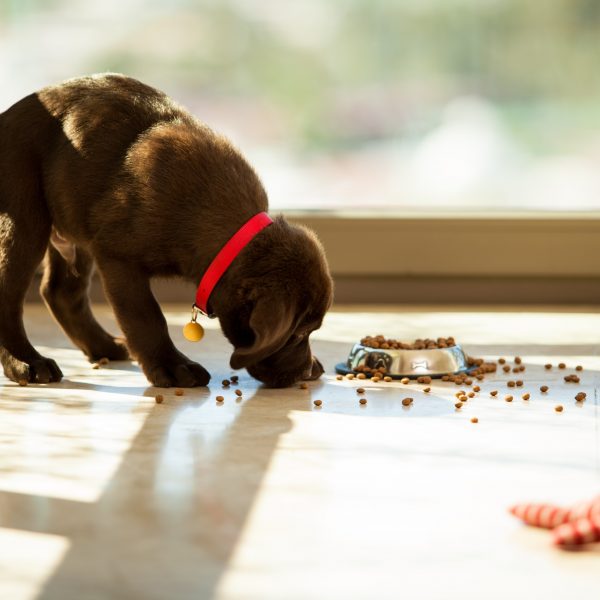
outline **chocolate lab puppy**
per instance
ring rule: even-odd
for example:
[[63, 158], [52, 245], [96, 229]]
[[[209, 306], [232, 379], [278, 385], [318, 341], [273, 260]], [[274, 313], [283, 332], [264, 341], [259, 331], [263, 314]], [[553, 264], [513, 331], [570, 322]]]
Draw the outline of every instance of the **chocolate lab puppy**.
[[[232, 145], [158, 91], [126, 76], [107, 74], [71, 80], [27, 96], [0, 115], [0, 358], [7, 378], [40, 383], [59, 381], [63, 375], [54, 360], [41, 356], [29, 342], [24, 329], [22, 315], [25, 292], [39, 263], [45, 259], [41, 296], [68, 336], [91, 360], [136, 358], [151, 384], [162, 387], [207, 385], [210, 373], [177, 350], [168, 334], [166, 321], [149, 287], [151, 276], [179, 276], [197, 284], [219, 250], [245, 222], [268, 207], [267, 196], [255, 172]], [[235, 347], [229, 363], [233, 369], [245, 368], [267, 386], [287, 386], [300, 379], [316, 379], [324, 369], [311, 353], [307, 337], [319, 327], [332, 299], [332, 283], [322, 248], [313, 234], [278, 217], [245, 247], [222, 276], [209, 298], [208, 311], [218, 316], [224, 334]], [[91, 313], [87, 292], [94, 262], [98, 269], [108, 298], [126, 339], [114, 338], [101, 327]]]

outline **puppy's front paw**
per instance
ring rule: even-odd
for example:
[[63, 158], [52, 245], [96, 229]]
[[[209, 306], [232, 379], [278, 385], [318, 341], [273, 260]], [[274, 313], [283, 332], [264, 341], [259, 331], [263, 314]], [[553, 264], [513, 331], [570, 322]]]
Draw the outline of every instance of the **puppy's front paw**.
[[54, 360], [42, 357], [35, 359], [30, 362], [24, 362], [17, 360], [13, 356], [3, 361], [4, 371], [5, 375], [13, 381], [18, 382], [25, 381], [29, 383], [44, 383], [59, 382], [62, 378], [63, 374]]
[[210, 374], [200, 364], [190, 361], [185, 362], [174, 362], [167, 364], [154, 365], [149, 368], [144, 368], [147, 377], [152, 384], [157, 387], [189, 387], [206, 386], [210, 380]]

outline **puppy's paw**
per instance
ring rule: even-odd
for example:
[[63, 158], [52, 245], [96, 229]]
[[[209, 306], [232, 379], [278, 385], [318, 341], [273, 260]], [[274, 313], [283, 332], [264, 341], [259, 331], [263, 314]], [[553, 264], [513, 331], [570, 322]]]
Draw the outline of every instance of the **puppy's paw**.
[[157, 365], [144, 370], [149, 381], [156, 387], [189, 387], [206, 386], [210, 380], [210, 374], [199, 364], [191, 361]]
[[100, 341], [94, 345], [85, 352], [91, 362], [96, 362], [102, 358], [106, 358], [112, 361], [130, 360], [130, 355], [124, 338], [113, 338], [107, 335], [107, 339]]
[[31, 383], [44, 383], [59, 382], [62, 378], [63, 374], [54, 360], [42, 357], [35, 359], [28, 363], [11, 357], [3, 362], [5, 376], [18, 383], [24, 381]]

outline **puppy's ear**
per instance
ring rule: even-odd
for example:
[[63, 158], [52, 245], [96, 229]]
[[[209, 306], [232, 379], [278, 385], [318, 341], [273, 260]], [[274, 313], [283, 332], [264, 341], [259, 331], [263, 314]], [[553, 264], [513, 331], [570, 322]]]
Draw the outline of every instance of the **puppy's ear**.
[[279, 350], [287, 341], [295, 325], [296, 317], [296, 311], [294, 306], [287, 302], [275, 299], [269, 294], [263, 294], [256, 300], [249, 320], [249, 324], [254, 333], [255, 337], [253, 344], [249, 346], [237, 348], [233, 353], [230, 360], [230, 366], [234, 369], [240, 369], [256, 363]]

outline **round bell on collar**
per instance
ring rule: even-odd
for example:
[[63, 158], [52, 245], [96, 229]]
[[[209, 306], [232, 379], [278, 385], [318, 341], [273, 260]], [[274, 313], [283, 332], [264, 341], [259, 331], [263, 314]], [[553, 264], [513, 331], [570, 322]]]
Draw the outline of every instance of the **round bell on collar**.
[[183, 334], [185, 338], [189, 341], [194, 342], [199, 342], [204, 336], [204, 328], [197, 321], [197, 316], [199, 311], [195, 305], [193, 305], [192, 310], [191, 321], [186, 324], [183, 328]]

